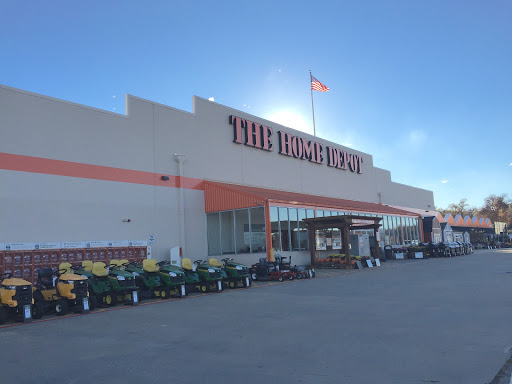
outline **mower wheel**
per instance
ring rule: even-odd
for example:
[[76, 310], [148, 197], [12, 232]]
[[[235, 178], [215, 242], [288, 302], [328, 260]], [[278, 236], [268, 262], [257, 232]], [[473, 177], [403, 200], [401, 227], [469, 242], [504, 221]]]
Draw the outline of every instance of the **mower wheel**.
[[209, 286], [206, 284], [202, 284], [200, 287], [201, 292], [205, 293], [208, 292], [209, 292]]
[[44, 313], [44, 305], [42, 302], [36, 301], [35, 302], [32, 306], [32, 318], [35, 319], [40, 319], [43, 317]]
[[41, 319], [44, 314], [45, 306], [45, 302], [44, 297], [41, 291], [37, 290], [33, 293], [33, 296], [34, 304], [32, 309], [33, 313], [32, 317], [35, 319]]
[[7, 310], [4, 306], [0, 307], [0, 324], [4, 324], [7, 319], [7, 314], [8, 316]]
[[297, 274], [297, 279], [302, 279], [303, 277], [302, 273], [300, 272], [298, 273]]
[[162, 288], [160, 291], [160, 298], [164, 300], [169, 298], [170, 297], [170, 293], [169, 288]]
[[280, 282], [284, 282], [282, 281], [284, 280], [282, 275], [281, 274], [278, 278], [279, 283]]
[[98, 300], [96, 296], [97, 295], [91, 294], [89, 296], [89, 303], [90, 311], [95, 310], [97, 308], [98, 304]]
[[236, 288], [237, 283], [235, 281], [231, 280], [228, 284], [229, 284], [229, 288], [233, 289]]
[[255, 281], [258, 280], [258, 276], [257, 273], [252, 273], [251, 275], [251, 279]]
[[103, 294], [103, 296], [101, 302], [106, 305], [110, 307], [112, 307], [114, 302], [114, 296], [117, 300], [117, 295], [116, 295], [111, 291], [108, 292]]
[[68, 309], [69, 309], [67, 301], [63, 299], [61, 299], [55, 301], [55, 311], [57, 316], [62, 316], [68, 313]]
[[288, 277], [289, 280], [293, 280], [294, 278], [293, 274], [290, 274]]

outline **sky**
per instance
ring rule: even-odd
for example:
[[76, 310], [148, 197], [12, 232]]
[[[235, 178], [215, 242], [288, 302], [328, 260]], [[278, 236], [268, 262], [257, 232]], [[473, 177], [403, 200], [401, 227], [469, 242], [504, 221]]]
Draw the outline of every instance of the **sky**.
[[508, 0], [478, 1], [433, 0], [269, 1], [86, 1], [20, 1], [0, 0], [0, 84], [124, 114], [126, 93], [188, 111], [192, 109], [192, 96], [213, 97], [216, 102], [309, 133], [313, 133], [309, 71], [331, 90], [325, 93], [314, 92], [316, 136], [371, 154], [375, 166], [390, 170], [393, 181], [432, 190], [437, 208], [443, 208], [465, 197], [472, 206], [482, 206], [485, 196], [512, 192], [512, 2]]

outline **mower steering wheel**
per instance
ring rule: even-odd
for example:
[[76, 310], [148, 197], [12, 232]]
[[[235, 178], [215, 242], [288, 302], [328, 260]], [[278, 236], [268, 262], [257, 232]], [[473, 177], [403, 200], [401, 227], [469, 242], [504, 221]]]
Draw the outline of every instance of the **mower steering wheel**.
[[77, 266], [73, 266], [70, 268], [74, 271], [78, 271], [83, 269], [84, 267], [83, 265], [79, 265]]
[[225, 258], [221, 259], [222, 262], [226, 263], [233, 260], [233, 258]]
[[137, 267], [138, 266], [138, 262], [134, 261], [133, 262], [129, 262], [122, 265], [128, 266], [135, 267]]
[[2, 274], [1, 273], [0, 278], [1, 280], [6, 279], [12, 278], [13, 274], [9, 272], [6, 272]]
[[202, 264], [206, 262], [202, 260], [195, 260], [194, 263], [198, 266], [202, 265]]
[[104, 269], [105, 267], [105, 269], [110, 268], [114, 269], [118, 267], [118, 266], [119, 265], [115, 264], [109, 263], [111, 264], [105, 265]]
[[57, 275], [59, 275], [67, 273], [68, 270], [66, 269], [58, 269], [56, 272]]
[[156, 264], [161, 267], [162, 266], [163, 266], [167, 264], [167, 261], [164, 260], [164, 261], [157, 262]]

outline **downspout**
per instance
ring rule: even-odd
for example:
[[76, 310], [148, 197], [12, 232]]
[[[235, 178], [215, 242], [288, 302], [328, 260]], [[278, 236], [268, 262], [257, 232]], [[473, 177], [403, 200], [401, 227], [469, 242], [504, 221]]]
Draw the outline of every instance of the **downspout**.
[[178, 192], [178, 221], [180, 245], [181, 250], [180, 252], [180, 256], [185, 255], [185, 223], [184, 200], [184, 190], [182, 186], [183, 172], [183, 163], [186, 157], [180, 154], [175, 154], [174, 157], [178, 165], [178, 178], [177, 182]]

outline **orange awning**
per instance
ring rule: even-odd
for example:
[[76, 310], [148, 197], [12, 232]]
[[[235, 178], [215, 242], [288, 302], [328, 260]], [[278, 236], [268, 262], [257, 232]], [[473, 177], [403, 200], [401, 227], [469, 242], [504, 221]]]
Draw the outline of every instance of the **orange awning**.
[[204, 186], [205, 196], [205, 212], [213, 212], [251, 207], [264, 206], [267, 202], [273, 205], [296, 205], [299, 207], [306, 207], [362, 213], [369, 213], [385, 215], [394, 215], [418, 217], [420, 215], [381, 204], [364, 202], [291, 192], [254, 187], [206, 181]]

